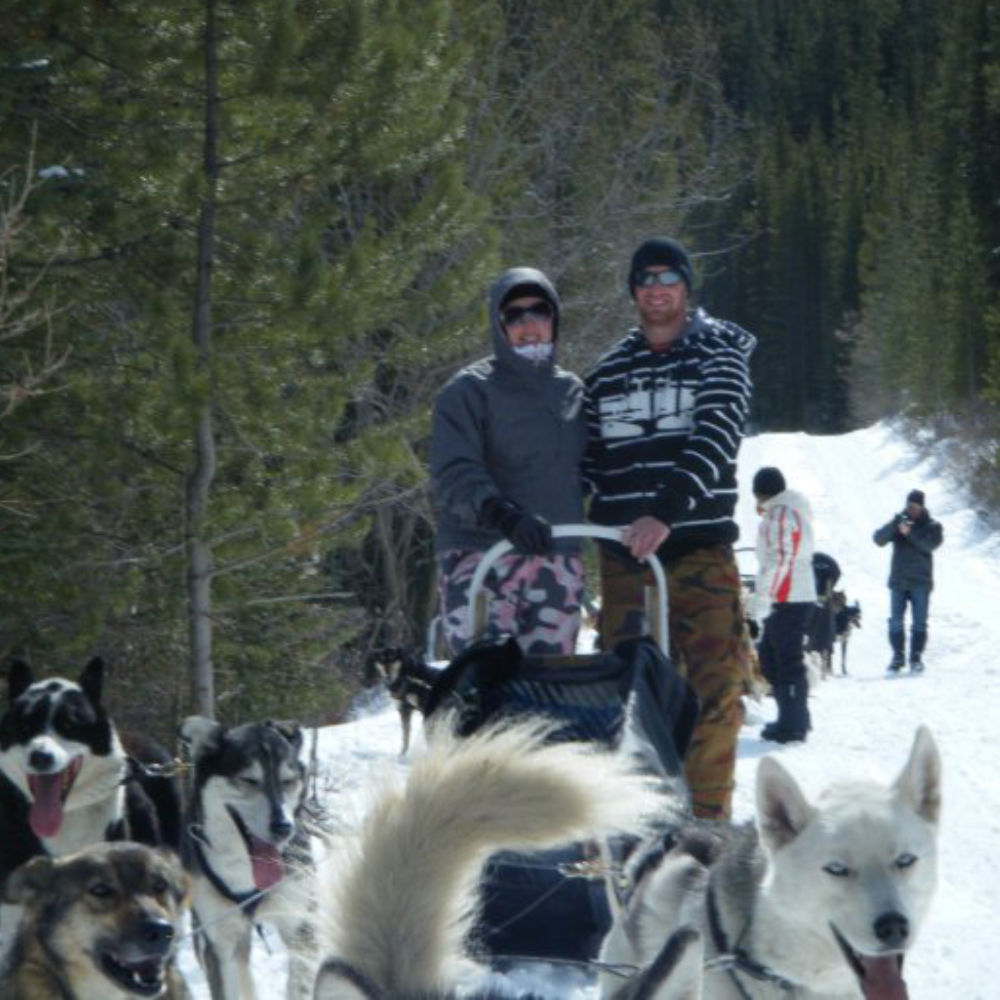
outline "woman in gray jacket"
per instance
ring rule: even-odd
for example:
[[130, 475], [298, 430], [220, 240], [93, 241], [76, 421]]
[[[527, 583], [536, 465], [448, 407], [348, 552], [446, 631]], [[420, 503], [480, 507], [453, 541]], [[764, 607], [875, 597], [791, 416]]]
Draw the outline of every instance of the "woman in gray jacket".
[[539, 270], [521, 267], [506, 271], [490, 289], [488, 304], [494, 354], [461, 369], [442, 389], [434, 409], [430, 461], [437, 517], [436, 547], [443, 627], [454, 655], [468, 644], [467, 601], [470, 580], [485, 551], [503, 537], [515, 547], [488, 573], [485, 584], [491, 600], [487, 635], [514, 634], [525, 652], [535, 654], [572, 654], [580, 622], [583, 570], [577, 540], [552, 540], [551, 524], [583, 521], [580, 469], [586, 443], [582, 380], [555, 364], [561, 301], [549, 279]]

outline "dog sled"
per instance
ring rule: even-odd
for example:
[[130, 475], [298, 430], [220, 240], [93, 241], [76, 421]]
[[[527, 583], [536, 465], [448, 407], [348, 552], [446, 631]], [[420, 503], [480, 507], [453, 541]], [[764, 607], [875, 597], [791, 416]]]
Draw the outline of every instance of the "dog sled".
[[[697, 719], [698, 707], [694, 692], [675, 669], [669, 655], [666, 577], [655, 555], [649, 559], [656, 584], [646, 599], [649, 635], [619, 643], [611, 650], [568, 656], [526, 656], [514, 639], [475, 641], [445, 668], [432, 690], [425, 716], [432, 723], [438, 713], [452, 712], [457, 733], [468, 736], [490, 720], [527, 714], [548, 716], [555, 724], [551, 739], [593, 742], [605, 746], [635, 748], [643, 767], [667, 783], [680, 781], [683, 755]], [[594, 859], [594, 845], [577, 843], [552, 851], [531, 854], [499, 853], [487, 864], [482, 891], [483, 906], [477, 941], [499, 967], [527, 959], [585, 963], [594, 958], [611, 921], [603, 880], [584, 876]], [[512, 548], [508, 542], [499, 542], [484, 555], [469, 586], [470, 635], [483, 636], [488, 616], [488, 597], [482, 586], [496, 560]], [[576, 524], [553, 527], [553, 537], [586, 537], [620, 541], [621, 530], [592, 525]]]

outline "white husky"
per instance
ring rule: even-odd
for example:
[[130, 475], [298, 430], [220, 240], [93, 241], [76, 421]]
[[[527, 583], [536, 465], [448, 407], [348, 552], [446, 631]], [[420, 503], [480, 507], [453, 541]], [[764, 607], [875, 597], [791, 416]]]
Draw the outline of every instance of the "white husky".
[[[330, 891], [335, 915], [327, 950], [332, 957], [322, 967], [316, 987], [316, 1000], [428, 1000], [452, 996], [459, 984], [478, 977], [465, 952], [465, 940], [472, 924], [482, 864], [495, 849], [532, 850], [580, 838], [640, 828], [643, 816], [659, 810], [663, 804], [644, 778], [628, 772], [628, 760], [579, 744], [544, 742], [550, 727], [537, 723], [522, 723], [483, 731], [460, 741], [438, 730], [426, 754], [414, 763], [404, 790], [383, 795], [367, 818], [354, 853], [345, 865], [336, 865]], [[694, 935], [684, 935], [666, 953], [656, 974], [685, 965]], [[460, 995], [481, 998], [494, 995], [488, 990]]]
[[[708, 1000], [859, 1000], [906, 1000], [902, 960], [929, 908], [936, 881], [936, 845], [941, 796], [939, 753], [928, 729], [919, 728], [906, 765], [891, 786], [855, 780], [832, 786], [811, 806], [788, 771], [772, 757], [761, 760], [757, 775], [757, 824], [741, 828], [695, 825], [676, 834], [670, 849], [636, 859], [636, 881], [627, 903], [617, 902], [614, 923], [603, 945], [602, 960], [647, 968], [677, 927], [688, 925], [700, 930], [707, 956], [702, 995]], [[620, 981], [602, 976], [602, 996], [621, 996]], [[675, 997], [668, 987], [653, 998]]]

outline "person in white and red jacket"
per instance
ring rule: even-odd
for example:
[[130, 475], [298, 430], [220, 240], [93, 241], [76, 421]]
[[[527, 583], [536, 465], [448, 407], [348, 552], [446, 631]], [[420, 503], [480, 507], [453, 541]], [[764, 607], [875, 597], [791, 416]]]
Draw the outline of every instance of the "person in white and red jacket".
[[811, 507], [803, 495], [787, 488], [783, 474], [776, 467], [762, 467], [754, 476], [752, 488], [761, 518], [756, 543], [758, 565], [754, 607], [755, 617], [764, 622], [757, 649], [762, 671], [771, 684], [778, 707], [778, 719], [762, 728], [761, 739], [781, 743], [805, 740], [811, 723], [808, 707], [808, 685], [804, 660], [804, 643], [815, 608], [816, 594], [812, 560], [814, 549]]

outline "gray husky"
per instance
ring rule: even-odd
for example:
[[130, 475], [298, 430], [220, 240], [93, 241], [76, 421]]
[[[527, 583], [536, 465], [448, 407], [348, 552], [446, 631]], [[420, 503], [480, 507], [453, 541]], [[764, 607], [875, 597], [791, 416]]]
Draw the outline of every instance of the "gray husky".
[[[357, 843], [342, 864], [333, 866], [335, 876], [328, 891], [334, 916], [326, 947], [330, 956], [321, 968], [316, 987], [315, 1000], [440, 1000], [457, 996], [482, 999], [512, 995], [476, 987], [482, 973], [472, 963], [467, 939], [472, 926], [481, 869], [488, 855], [497, 849], [534, 850], [575, 839], [643, 828], [643, 816], [659, 811], [662, 803], [645, 778], [630, 773], [626, 757], [598, 752], [587, 744], [545, 742], [552, 728], [544, 723], [523, 722], [483, 730], [462, 740], [437, 727], [427, 752], [414, 763], [404, 790], [385, 793], [367, 817]], [[673, 940], [644, 978], [690, 982], [700, 966], [696, 932], [684, 931]], [[628, 993], [635, 1000], [653, 996], [649, 990]], [[695, 997], [677, 988], [671, 1000]]]
[[298, 724], [287, 722], [250, 723], [231, 728], [195, 715], [185, 720], [179, 734], [190, 747], [193, 766], [193, 785], [185, 834], [185, 856], [193, 875], [192, 904], [196, 928], [196, 950], [206, 973], [213, 1000], [252, 1000], [256, 997], [250, 967], [251, 936], [255, 925], [264, 922], [274, 925], [288, 949], [288, 1000], [311, 997], [316, 961], [314, 870], [306, 821], [306, 767], [302, 759], [303, 734]]
[[[787, 770], [773, 758], [762, 758], [757, 771], [757, 826], [693, 825], [669, 836], [669, 848], [636, 853], [629, 892], [613, 896], [614, 921], [600, 953], [604, 961], [642, 967], [652, 964], [664, 943], [679, 927], [693, 927], [700, 933], [707, 957], [702, 989], [705, 1000], [905, 1000], [908, 994], [902, 975], [903, 961], [929, 908], [936, 881], [936, 847], [941, 796], [939, 753], [928, 729], [917, 730], [908, 761], [892, 785], [856, 780], [833, 785], [812, 805]], [[602, 997], [623, 997], [619, 980], [602, 975]], [[664, 1000], [675, 995], [667, 991], [650, 995]]]

